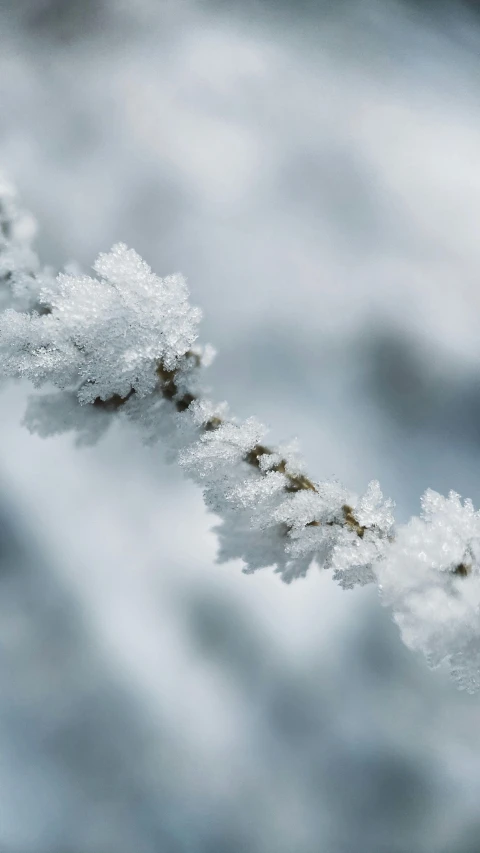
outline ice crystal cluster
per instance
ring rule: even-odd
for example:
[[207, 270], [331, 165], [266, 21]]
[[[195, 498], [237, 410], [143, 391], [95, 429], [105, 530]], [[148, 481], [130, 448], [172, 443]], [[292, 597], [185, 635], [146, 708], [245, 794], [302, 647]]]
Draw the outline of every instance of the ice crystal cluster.
[[460, 687], [472, 692], [480, 688], [480, 512], [474, 510], [471, 501], [462, 502], [459, 495], [452, 491], [447, 498], [428, 489], [421, 500], [422, 510], [420, 518], [412, 518], [408, 524], [398, 528], [395, 541], [388, 550], [388, 556], [377, 567], [378, 582], [384, 604], [391, 606], [405, 644], [412, 649], [423, 651], [432, 667], [447, 663]]
[[49, 382], [62, 389], [77, 388], [79, 403], [93, 403], [97, 398], [104, 401], [115, 395], [125, 397], [134, 390], [140, 397], [152, 392], [158, 380], [157, 366], [160, 362], [169, 370], [174, 369], [196, 337], [200, 311], [189, 306], [185, 282], [178, 274], [161, 280], [136, 253], [122, 244], [118, 244], [107, 254], [101, 254], [93, 267], [98, 276], [60, 274], [53, 286], [42, 286], [38, 301], [44, 312], [20, 312], [6, 308], [0, 321], [0, 331], [5, 369], [11, 376], [28, 378], [37, 386]]
[[356, 496], [336, 481], [315, 481], [308, 476], [296, 443], [274, 448], [265, 443], [267, 429], [253, 417], [240, 421], [228, 412], [228, 404], [211, 401], [202, 382], [203, 370], [213, 358], [214, 349], [196, 345], [201, 310], [190, 307], [186, 282], [180, 274], [159, 278], [135, 251], [120, 243], [98, 258], [94, 266], [95, 277], [66, 271], [56, 277], [40, 267], [30, 244], [31, 234], [21, 223], [13, 193], [5, 183], [0, 184], [0, 284], [2, 291], [0, 338], [1, 373], [6, 377], [29, 379], [35, 386], [54, 385], [57, 390], [32, 397], [25, 418], [30, 429], [44, 436], [75, 429], [80, 443], [94, 443], [105, 431], [115, 415], [138, 425], [146, 442], [164, 441], [168, 452], [203, 489], [206, 506], [218, 516], [219, 561], [241, 558], [246, 573], [273, 566], [286, 582], [305, 575], [312, 564], [332, 571], [333, 577], [344, 589], [377, 582], [383, 605], [391, 607], [406, 646], [424, 653], [431, 667], [447, 666], [460, 688], [473, 692], [480, 687], [480, 514], [453, 492], [447, 499], [429, 490], [422, 499], [422, 515], [395, 529], [392, 501], [384, 499], [378, 482], [372, 481], [362, 496]]

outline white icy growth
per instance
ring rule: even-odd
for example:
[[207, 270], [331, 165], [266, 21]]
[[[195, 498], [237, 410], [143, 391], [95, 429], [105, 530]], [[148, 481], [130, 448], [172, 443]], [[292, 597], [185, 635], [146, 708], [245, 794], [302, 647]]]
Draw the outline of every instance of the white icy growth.
[[[309, 555], [320, 565], [333, 570], [335, 580], [344, 588], [351, 588], [357, 585], [364, 585], [376, 580], [371, 567], [383, 555], [393, 528], [393, 502], [384, 500], [378, 483], [372, 480], [365, 494], [359, 499], [338, 483], [332, 482], [315, 483], [316, 491], [300, 491], [285, 500], [275, 512], [274, 517], [289, 524], [291, 528], [286, 551], [293, 557], [305, 557]], [[359, 524], [354, 526], [349, 521], [350, 515]], [[365, 528], [359, 536], [359, 526]]]
[[260, 443], [267, 432], [266, 428], [252, 416], [241, 424], [236, 423], [233, 419], [222, 424], [216, 429], [203, 433], [195, 445], [182, 452], [179, 463], [188, 468], [192, 476], [201, 481], [210, 474], [213, 481], [222, 478], [237, 467], [247, 453]]
[[97, 399], [106, 400], [115, 395], [126, 397], [132, 389], [141, 397], [150, 393], [158, 382], [157, 367], [160, 360], [166, 370], [173, 370], [197, 337], [197, 328], [201, 315], [200, 309], [189, 306], [186, 284], [181, 274], [161, 278], [157, 277], [136, 252], [119, 243], [108, 253], [99, 255], [94, 267], [98, 277], [59, 274], [54, 287], [43, 287], [38, 301], [51, 310], [45, 317], [37, 313], [21, 314], [7, 309], [0, 318], [0, 343], [4, 352], [3, 369], [7, 375], [28, 378], [37, 386], [49, 381], [61, 389], [76, 389], [80, 403], [90, 403]]
[[[452, 491], [447, 498], [428, 489], [422, 499], [421, 517], [412, 519], [408, 524], [398, 529], [396, 539], [381, 562], [375, 567], [383, 604], [392, 606], [394, 619], [400, 629], [403, 641], [409, 648], [423, 652], [431, 669], [443, 664], [448, 667], [459, 688], [474, 693], [480, 686], [480, 512], [475, 512], [470, 499], [462, 503], [459, 495]], [[468, 576], [455, 575], [453, 570], [460, 565], [468, 568]]]
[[[163, 397], [157, 388], [154, 393], [141, 397], [135, 393], [118, 408], [81, 405], [76, 392], [62, 391], [52, 394], [38, 394], [30, 397], [23, 423], [33, 433], [46, 437], [68, 432], [77, 432], [76, 442], [78, 446], [93, 445], [103, 436], [110, 426], [114, 412], [121, 418], [132, 422], [141, 429], [143, 441], [148, 445], [163, 441], [166, 446], [166, 457], [168, 462], [176, 462], [179, 450], [198, 438], [199, 430], [190, 418], [184, 417], [174, 410], [170, 401]], [[183, 393], [202, 391], [199, 367], [207, 366], [211, 361], [215, 352], [209, 345], [190, 347], [191, 352], [198, 358], [198, 364], [190, 357], [184, 358], [175, 374], [180, 397]], [[225, 416], [226, 404], [215, 407], [209, 403], [209, 411], [217, 416]]]
[[394, 525], [393, 511], [396, 504], [390, 499], [384, 499], [378, 481], [374, 480], [370, 482], [365, 493], [355, 502], [354, 511], [355, 518], [364, 529], [363, 537], [359, 537], [355, 531], [345, 528], [342, 540], [336, 544], [332, 551], [331, 562], [334, 579], [345, 589], [352, 588], [357, 585], [364, 585], [376, 580], [373, 568], [384, 555], [393, 537]]
[[[289, 491], [295, 484], [288, 476], [303, 473], [304, 467], [295, 450], [295, 456], [283, 455], [279, 450], [259, 456], [259, 470], [245, 461], [245, 456], [262, 441], [268, 430], [252, 417], [242, 424], [231, 421], [201, 435], [195, 443], [180, 453], [179, 463], [203, 486], [206, 505], [224, 520], [224, 525], [216, 528], [222, 542], [221, 559], [241, 558], [245, 563], [245, 571], [250, 572], [262, 567], [274, 566], [286, 581], [305, 574], [312, 561], [325, 568], [333, 568], [336, 580], [345, 588], [374, 581], [372, 564], [381, 558], [393, 527], [392, 502], [383, 500], [378, 483], [372, 482], [363, 497], [358, 500], [336, 482], [313, 483], [314, 488]], [[345, 506], [350, 507], [356, 521], [365, 528], [362, 538], [346, 520]], [[272, 470], [283, 461], [285, 472]]]
[[[229, 416], [227, 404], [216, 404], [205, 399], [198, 369], [210, 363], [215, 353], [212, 347], [194, 347], [201, 311], [189, 305], [186, 284], [181, 275], [158, 278], [136, 252], [119, 243], [108, 254], [101, 254], [94, 265], [95, 278], [72, 271], [60, 274], [54, 282], [45, 281], [38, 297], [38, 310], [23, 311], [5, 310], [0, 316], [0, 343], [4, 374], [29, 379], [37, 386], [50, 382], [61, 391], [31, 400], [24, 420], [32, 430], [43, 436], [76, 428], [79, 443], [93, 443], [106, 429], [112, 413], [120, 409], [121, 416], [141, 426], [146, 442], [165, 440], [170, 460], [177, 458], [193, 479], [202, 485], [207, 506], [222, 519], [220, 559], [242, 558], [247, 572], [273, 565], [286, 581], [305, 574], [312, 561], [333, 570], [335, 577], [344, 588], [373, 581], [372, 564], [381, 557], [393, 524], [390, 501], [384, 502], [377, 482], [371, 484], [359, 500], [336, 482], [308, 483], [296, 441], [265, 452], [263, 441], [268, 429], [252, 417], [241, 423]], [[107, 406], [83, 406], [101, 400]]]
[[295, 438], [289, 442], [282, 443], [272, 450], [271, 454], [264, 454], [259, 457], [259, 463], [261, 471], [268, 471], [283, 461], [285, 462], [285, 472], [292, 475], [306, 475], [306, 465], [300, 453], [299, 440]]

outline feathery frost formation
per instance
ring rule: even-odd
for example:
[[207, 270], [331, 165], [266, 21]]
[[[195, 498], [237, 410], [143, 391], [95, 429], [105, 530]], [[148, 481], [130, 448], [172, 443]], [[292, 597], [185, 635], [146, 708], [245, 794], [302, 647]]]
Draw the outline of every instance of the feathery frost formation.
[[[336, 578], [344, 588], [373, 581], [372, 564], [382, 555], [393, 525], [390, 501], [384, 502], [378, 483], [371, 483], [365, 495], [359, 499], [336, 482], [312, 482], [306, 477], [304, 465], [294, 447], [284, 446], [272, 452], [263, 444], [267, 429], [252, 417], [240, 425], [233, 419], [221, 423], [213, 430], [205, 430], [195, 443], [180, 453], [179, 462], [203, 488], [206, 504], [214, 512], [224, 518], [224, 526], [216, 528], [222, 541], [221, 558], [225, 560], [239, 557], [246, 563], [246, 572], [273, 565], [286, 581], [305, 575], [313, 559], [321, 566], [334, 569]], [[208, 424], [203, 415], [202, 407], [193, 402], [192, 415], [203, 428]], [[362, 536], [357, 535], [365, 520], [366, 525]], [[348, 512], [351, 516], [349, 525], [346, 518]]]
[[447, 498], [429, 489], [423, 496], [421, 518], [412, 518], [408, 524], [398, 529], [395, 542], [389, 547], [388, 559], [384, 559], [378, 568], [377, 575], [383, 603], [392, 607], [395, 621], [399, 626], [404, 643], [411, 649], [423, 651], [432, 669], [447, 662], [459, 687], [474, 692], [480, 688], [480, 512], [475, 512], [471, 501], [467, 500], [462, 504], [459, 495], [452, 491]]
[[0, 356], [3, 376], [30, 379], [37, 387], [49, 383], [59, 390], [31, 398], [25, 420], [30, 429], [44, 436], [75, 429], [80, 444], [95, 443], [116, 415], [140, 425], [146, 442], [165, 441], [169, 460], [176, 460], [203, 489], [207, 507], [221, 519], [215, 530], [220, 538], [219, 562], [240, 558], [247, 573], [272, 565], [285, 581], [304, 576], [312, 563], [330, 570], [343, 589], [378, 581], [382, 603], [391, 607], [406, 646], [424, 653], [432, 669], [446, 663], [460, 688], [473, 692], [480, 687], [480, 637], [479, 604], [480, 514], [452, 492], [447, 499], [429, 490], [422, 499], [422, 515], [394, 531], [393, 502], [384, 499], [378, 482], [372, 481], [359, 498], [336, 482], [309, 479], [295, 443], [274, 448], [263, 444], [268, 430], [253, 417], [242, 422], [229, 414], [227, 404], [210, 401], [202, 384], [202, 370], [214, 357], [214, 348], [195, 345], [201, 311], [190, 306], [185, 280], [179, 274], [160, 279], [136, 253], [120, 243], [98, 258], [94, 266], [96, 277], [62, 272], [55, 280], [49, 271], [41, 271], [25, 230], [20, 229], [12, 191], [0, 184], [0, 276], [3, 310], [0, 314]]
[[94, 267], [99, 278], [60, 274], [53, 286], [42, 286], [38, 299], [44, 313], [6, 310], [0, 320], [0, 331], [7, 373], [13, 376], [29, 378], [37, 387], [48, 381], [62, 389], [76, 387], [80, 403], [93, 403], [97, 398], [104, 401], [115, 395], [123, 398], [134, 390], [140, 397], [152, 392], [158, 380], [156, 366], [160, 361], [169, 370], [174, 369], [197, 335], [196, 329], [201, 311], [189, 307], [185, 283], [181, 275], [157, 278], [136, 253], [117, 243], [109, 254], [100, 254]]

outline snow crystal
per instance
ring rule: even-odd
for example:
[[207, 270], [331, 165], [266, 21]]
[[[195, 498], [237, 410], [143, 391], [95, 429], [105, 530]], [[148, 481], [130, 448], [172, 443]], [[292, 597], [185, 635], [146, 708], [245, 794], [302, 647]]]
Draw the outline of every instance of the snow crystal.
[[193, 478], [198, 478], [202, 479], [209, 474], [216, 475], [222, 473], [224, 468], [234, 466], [241, 462], [247, 453], [260, 443], [268, 431], [255, 417], [250, 417], [241, 424], [232, 421], [221, 423], [216, 429], [203, 433], [198, 441], [191, 447], [182, 452], [179, 459], [180, 464], [188, 470]]
[[50, 313], [43, 317], [37, 313], [14, 316], [14, 312], [8, 310], [0, 319], [0, 342], [7, 355], [3, 370], [14, 376], [25, 376], [38, 385], [48, 380], [60, 388], [76, 388], [80, 403], [90, 403], [97, 399], [106, 400], [114, 395], [125, 398], [133, 388], [140, 397], [152, 392], [158, 381], [157, 369], [160, 362], [166, 370], [173, 370], [197, 337], [197, 327], [201, 314], [200, 309], [189, 307], [186, 283], [181, 275], [173, 275], [162, 279], [155, 275], [137, 253], [120, 243], [107, 254], [100, 255], [94, 266], [99, 278], [60, 274], [54, 287], [44, 286], [40, 293], [40, 304], [48, 306]]
[[263, 454], [259, 456], [259, 463], [261, 471], [268, 471], [284, 462], [286, 473], [294, 476], [306, 474], [306, 466], [300, 454], [298, 441], [296, 438], [289, 442], [281, 444], [269, 454]]
[[462, 504], [460, 496], [452, 491], [447, 498], [429, 489], [423, 497], [421, 518], [412, 518], [408, 524], [399, 528], [395, 542], [390, 547], [376, 569], [383, 604], [392, 606], [394, 619], [400, 629], [403, 641], [409, 648], [423, 652], [432, 668], [445, 664], [463, 687], [471, 691], [480, 678], [480, 513], [474, 511], [471, 501], [467, 500]]

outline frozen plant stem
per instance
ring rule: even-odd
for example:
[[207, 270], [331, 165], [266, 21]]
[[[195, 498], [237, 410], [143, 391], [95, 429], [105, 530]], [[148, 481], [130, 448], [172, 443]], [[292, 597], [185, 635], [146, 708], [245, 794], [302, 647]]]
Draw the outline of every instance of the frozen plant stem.
[[32, 232], [18, 211], [13, 190], [0, 183], [0, 347], [3, 376], [28, 379], [37, 387], [53, 384], [58, 391], [31, 397], [25, 419], [30, 429], [44, 436], [75, 429], [78, 444], [92, 444], [105, 432], [114, 415], [138, 424], [149, 444], [164, 439], [170, 459], [175, 459], [203, 489], [206, 506], [218, 516], [219, 562], [241, 558], [246, 573], [272, 565], [286, 582], [305, 575], [312, 563], [333, 571], [333, 577], [344, 589], [373, 582], [378, 585], [382, 603], [391, 607], [405, 644], [424, 653], [431, 668], [446, 663], [459, 688], [473, 692], [480, 688], [480, 513], [453, 492], [446, 498], [428, 489], [421, 500], [421, 516], [394, 530], [393, 502], [384, 500], [378, 482], [372, 481], [360, 498], [335, 481], [315, 481], [307, 475], [295, 443], [274, 448], [265, 443], [266, 428], [253, 417], [243, 422], [228, 414], [228, 404], [211, 402], [202, 383], [203, 370], [214, 356], [213, 348], [196, 346], [201, 311], [189, 304], [187, 286], [180, 274], [159, 278], [135, 252], [120, 243], [96, 259], [94, 277], [70, 271], [55, 276], [40, 266], [31, 246]]

